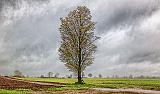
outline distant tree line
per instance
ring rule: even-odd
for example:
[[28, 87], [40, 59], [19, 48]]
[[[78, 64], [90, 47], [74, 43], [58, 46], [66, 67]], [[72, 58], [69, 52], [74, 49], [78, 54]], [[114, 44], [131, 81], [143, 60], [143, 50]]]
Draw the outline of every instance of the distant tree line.
[[40, 78], [59, 78], [60, 73], [55, 73], [55, 74], [52, 72], [48, 72], [47, 76], [41, 75], [40, 74]]
[[[131, 75], [125, 76], [114, 75], [110, 76], [106, 76], [106, 77], [101, 74], [98, 74], [98, 76], [95, 76], [91, 73], [90, 73], [86, 75], [83, 73], [82, 72], [82, 77], [85, 78], [121, 78], [136, 79], [160, 79], [160, 76], [147, 76], [143, 75], [135, 76]], [[58, 73], [48, 72], [46, 76], [42, 74], [43, 75], [38, 76], [41, 78], [76, 78], [77, 75], [73, 74], [70, 74], [63, 77], [60, 77], [60, 73]], [[12, 77], [21, 77], [19, 78], [25, 77], [29, 77], [29, 75], [25, 76], [20, 70], [16, 70], [12, 73], [14, 74], [9, 76]]]

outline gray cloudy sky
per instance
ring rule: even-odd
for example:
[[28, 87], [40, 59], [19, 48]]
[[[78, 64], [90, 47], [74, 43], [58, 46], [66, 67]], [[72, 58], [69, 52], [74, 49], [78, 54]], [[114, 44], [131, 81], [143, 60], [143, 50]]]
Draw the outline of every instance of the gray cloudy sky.
[[59, 18], [67, 15], [69, 11], [73, 10], [77, 6], [82, 5], [86, 5], [91, 11], [93, 17], [93, 21], [97, 22], [95, 33], [102, 38], [97, 42], [98, 47], [98, 51], [95, 55], [95, 60], [93, 65], [88, 67], [85, 72], [88, 73], [93, 73], [95, 77], [100, 73], [106, 76], [118, 75], [123, 76], [129, 75], [131, 74], [137, 76], [142, 74], [152, 76], [160, 76], [160, 10], [160, 0], [0, 0], [0, 66], [0, 74], [7, 75], [12, 74], [14, 70], [18, 70], [22, 71], [25, 75], [38, 76], [42, 74], [46, 74], [50, 71], [54, 72], [54, 73], [58, 72], [62, 75], [66, 75], [71, 74], [65, 67], [63, 63], [58, 60], [58, 54], [57, 50], [59, 46], [60, 41], [58, 28], [60, 23]]

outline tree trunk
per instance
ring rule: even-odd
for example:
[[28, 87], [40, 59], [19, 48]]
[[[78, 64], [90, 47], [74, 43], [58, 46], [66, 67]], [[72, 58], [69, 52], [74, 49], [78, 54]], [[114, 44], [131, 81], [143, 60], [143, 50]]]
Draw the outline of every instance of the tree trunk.
[[[78, 67], [78, 84], [82, 84], [83, 83], [82, 80], [82, 76], [81, 63], [81, 53], [80, 40], [80, 36], [79, 38], [79, 53], [78, 58], [79, 56]], [[81, 34], [80, 35], [81, 37]]]
[[78, 84], [82, 84], [82, 80], [81, 73], [81, 68], [79, 66], [78, 73]]
[[81, 64], [81, 48], [79, 46], [79, 56], [78, 69], [78, 84], [82, 84], [83, 82], [82, 81], [82, 77]]

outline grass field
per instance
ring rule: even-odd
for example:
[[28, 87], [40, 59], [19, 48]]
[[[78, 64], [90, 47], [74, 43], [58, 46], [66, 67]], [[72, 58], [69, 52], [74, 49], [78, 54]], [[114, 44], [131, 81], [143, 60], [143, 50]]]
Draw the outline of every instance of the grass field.
[[73, 78], [20, 78], [24, 80], [36, 81], [40, 81], [55, 82], [67, 83], [66, 87], [60, 89], [80, 89], [97, 88], [136, 88], [145, 89], [156, 90], [160, 90], [160, 79], [132, 79], [116, 78], [86, 78], [82, 79], [84, 80], [86, 84], [82, 85], [76, 85], [73, 83], [77, 81], [77, 79]]
[[[23, 80], [35, 81], [39, 81], [54, 82], [66, 83], [67, 84], [63, 87], [59, 88], [49, 88], [44, 90], [42, 90], [47, 92], [50, 91], [55, 91], [72, 90], [86, 90], [90, 88], [130, 88], [143, 89], [156, 90], [160, 90], [160, 79], [132, 79], [116, 78], [118, 79], [114, 78], [86, 78], [82, 79], [84, 80], [86, 84], [79, 85], [77, 84], [73, 84], [78, 80], [74, 78], [17, 78]], [[0, 94], [29, 94], [33, 92], [35, 92], [35, 91], [28, 89], [20, 89], [10, 90], [0, 89]]]

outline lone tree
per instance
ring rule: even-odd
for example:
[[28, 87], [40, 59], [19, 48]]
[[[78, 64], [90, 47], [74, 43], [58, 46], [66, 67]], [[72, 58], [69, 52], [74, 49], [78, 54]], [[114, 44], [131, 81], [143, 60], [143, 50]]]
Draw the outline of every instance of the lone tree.
[[102, 78], [102, 74], [99, 74], [98, 77], [101, 78]]
[[92, 75], [90, 72], [88, 75], [91, 79]]
[[95, 53], [97, 46], [93, 43], [100, 37], [95, 36], [93, 30], [94, 32], [95, 26], [95, 21], [94, 23], [91, 19], [92, 17], [89, 9], [85, 6], [78, 6], [77, 8], [69, 13], [67, 17], [61, 18], [60, 17], [61, 22], [60, 29], [59, 27], [61, 38], [61, 44], [59, 50], [59, 57], [60, 59], [70, 71], [74, 72], [78, 77], [78, 84], [82, 84], [83, 82], [82, 78], [82, 74], [86, 67], [92, 64], [93, 62], [94, 56], [93, 58], [93, 53]]
[[50, 79], [53, 75], [53, 72], [48, 72], [48, 76]]
[[15, 70], [14, 73], [14, 77], [24, 77], [24, 76], [21, 71], [17, 70]]

